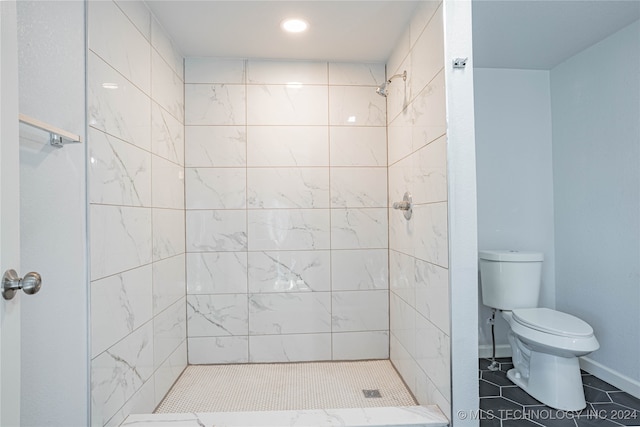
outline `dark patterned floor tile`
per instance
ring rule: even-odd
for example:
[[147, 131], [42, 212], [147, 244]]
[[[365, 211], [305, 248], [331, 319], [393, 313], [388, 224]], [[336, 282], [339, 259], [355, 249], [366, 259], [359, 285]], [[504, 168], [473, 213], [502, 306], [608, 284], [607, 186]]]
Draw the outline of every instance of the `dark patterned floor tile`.
[[531, 396], [519, 387], [501, 387], [502, 396], [522, 405], [543, 405], [543, 404]]
[[578, 427], [620, 427], [621, 425], [605, 418], [601, 418], [594, 416], [589, 416], [587, 417], [579, 417], [575, 420]]
[[522, 418], [522, 419], [503, 420], [502, 423], [502, 427], [540, 427], [541, 425], [530, 420]]
[[482, 358], [480, 359], [479, 360], [479, 368], [481, 371], [488, 370], [488, 366], [492, 363], [490, 359]]
[[628, 426], [640, 426], [640, 411], [628, 408], [615, 403], [593, 403], [592, 405], [599, 418], [608, 419], [608, 420]]
[[482, 371], [482, 378], [487, 381], [500, 386], [510, 386], [514, 385], [507, 377], [505, 372], [501, 371]]
[[488, 397], [486, 398], [480, 398], [480, 409], [486, 412], [490, 415], [492, 415], [502, 419], [506, 417], [507, 414], [517, 412], [522, 413], [524, 407], [501, 397]]
[[514, 368], [514, 367], [513, 363], [501, 363], [500, 366], [500, 370], [504, 371], [505, 372], [509, 371], [510, 369]]
[[609, 392], [608, 394], [612, 401], [630, 408], [640, 411], [640, 399], [634, 397], [626, 393], [621, 391], [615, 392]]
[[548, 427], [576, 427], [576, 423], [573, 419], [577, 417], [572, 413], [568, 413], [564, 411], [554, 409], [547, 406], [530, 406], [525, 408], [526, 418], [533, 421]]
[[500, 396], [500, 387], [498, 387], [498, 386], [481, 379], [479, 381], [479, 390], [480, 396], [485, 397]]
[[585, 385], [583, 387], [586, 401], [596, 403], [596, 402], [605, 403], [610, 403], [611, 400], [607, 392]]
[[481, 411], [480, 414], [481, 415], [480, 422], [480, 427], [501, 427], [501, 420], [495, 416], [491, 415], [487, 412]]
[[618, 389], [610, 384], [592, 375], [582, 375], [583, 384], [604, 391], [617, 391]]

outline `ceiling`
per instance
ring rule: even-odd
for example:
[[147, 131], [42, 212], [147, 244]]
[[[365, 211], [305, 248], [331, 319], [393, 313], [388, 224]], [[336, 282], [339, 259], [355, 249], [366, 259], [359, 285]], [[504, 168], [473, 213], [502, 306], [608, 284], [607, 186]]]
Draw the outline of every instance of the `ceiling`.
[[[184, 56], [203, 56], [369, 62], [386, 62], [393, 48], [406, 28], [419, 1], [396, 1], [268, 0], [256, 1], [234, 0], [147, 0], [147, 3], [162, 25], [171, 35]], [[569, 57], [640, 18], [640, 0], [505, 0], [473, 0], [473, 16], [474, 66], [480, 67], [538, 69], [550, 69]], [[279, 26], [283, 19], [296, 16], [306, 19], [311, 25], [306, 33], [291, 36], [282, 32]]]

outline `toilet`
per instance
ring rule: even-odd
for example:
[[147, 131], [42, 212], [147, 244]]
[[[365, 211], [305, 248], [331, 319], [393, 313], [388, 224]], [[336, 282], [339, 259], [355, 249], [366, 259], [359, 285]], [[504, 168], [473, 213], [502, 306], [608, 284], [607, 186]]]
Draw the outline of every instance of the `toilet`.
[[591, 353], [599, 348], [599, 344], [590, 325], [575, 316], [546, 308], [537, 308], [541, 281], [543, 254], [534, 252], [502, 251], [485, 250], [479, 252], [479, 261], [484, 305], [501, 311], [502, 315], [510, 327], [508, 337], [512, 352], [514, 367], [507, 372], [508, 378], [530, 395], [550, 407], [568, 411], [579, 411], [586, 407], [578, 357]]

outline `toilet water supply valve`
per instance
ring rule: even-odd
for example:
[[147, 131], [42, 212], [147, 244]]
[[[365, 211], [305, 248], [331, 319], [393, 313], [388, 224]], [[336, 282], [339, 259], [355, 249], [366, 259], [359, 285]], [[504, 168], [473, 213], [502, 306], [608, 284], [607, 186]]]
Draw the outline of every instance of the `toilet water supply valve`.
[[496, 308], [492, 308], [492, 316], [487, 319], [487, 323], [491, 325], [492, 347], [492, 363], [486, 368], [492, 371], [496, 371], [500, 369], [497, 361], [495, 359], [496, 354], [495, 331], [495, 320]]

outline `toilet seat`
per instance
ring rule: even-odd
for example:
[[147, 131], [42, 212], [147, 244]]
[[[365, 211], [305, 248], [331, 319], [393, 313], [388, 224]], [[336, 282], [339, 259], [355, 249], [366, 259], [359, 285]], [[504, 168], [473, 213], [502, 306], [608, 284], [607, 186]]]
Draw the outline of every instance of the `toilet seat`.
[[593, 337], [593, 330], [591, 326], [582, 320], [569, 314], [545, 308], [530, 308], [526, 309], [517, 309], [513, 310], [513, 320], [523, 326], [545, 333], [563, 337], [568, 337], [578, 339], [584, 339]]

